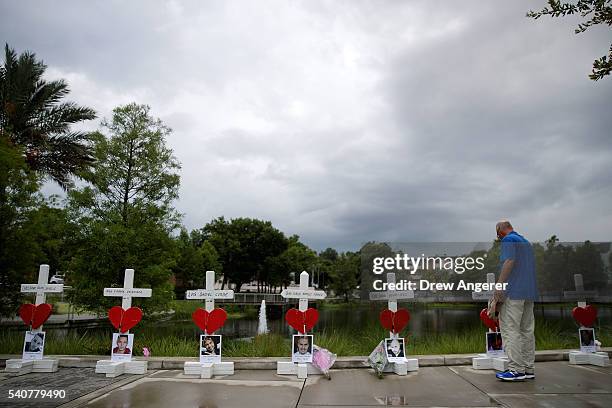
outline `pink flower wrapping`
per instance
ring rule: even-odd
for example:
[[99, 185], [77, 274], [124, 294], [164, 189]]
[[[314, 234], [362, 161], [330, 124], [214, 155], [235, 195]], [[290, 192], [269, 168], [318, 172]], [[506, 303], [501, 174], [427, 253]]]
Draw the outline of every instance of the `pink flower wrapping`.
[[319, 347], [315, 345], [313, 348], [313, 357], [312, 364], [320, 370], [325, 374], [328, 374], [329, 370], [335, 362], [337, 355], [333, 353], [326, 349]]

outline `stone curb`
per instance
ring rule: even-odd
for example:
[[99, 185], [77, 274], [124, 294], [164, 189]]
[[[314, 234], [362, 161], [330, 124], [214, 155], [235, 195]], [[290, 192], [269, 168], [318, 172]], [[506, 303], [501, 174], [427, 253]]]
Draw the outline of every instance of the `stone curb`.
[[[475, 354], [452, 354], [450, 355], [415, 355], [410, 357], [419, 359], [419, 367], [470, 365]], [[290, 358], [268, 357], [228, 357], [226, 361], [233, 361], [236, 370], [276, 370], [277, 361], [290, 361]], [[97, 360], [109, 359], [109, 356], [95, 355], [49, 355], [46, 357], [59, 359], [59, 366], [69, 368], [95, 368]], [[148, 360], [148, 369], [182, 369], [185, 361], [197, 361], [195, 357], [152, 357], [147, 359], [135, 356], [134, 360]], [[333, 368], [340, 369], [365, 368], [369, 367], [365, 362], [367, 356], [350, 356], [346, 357], [338, 357]], [[536, 351], [536, 362], [557, 361], [569, 360], [569, 350], [547, 350], [543, 351]], [[7, 359], [20, 358], [20, 355], [0, 355], [0, 368], [4, 368]], [[601, 350], [607, 352], [612, 358], [612, 347], [605, 347]]]

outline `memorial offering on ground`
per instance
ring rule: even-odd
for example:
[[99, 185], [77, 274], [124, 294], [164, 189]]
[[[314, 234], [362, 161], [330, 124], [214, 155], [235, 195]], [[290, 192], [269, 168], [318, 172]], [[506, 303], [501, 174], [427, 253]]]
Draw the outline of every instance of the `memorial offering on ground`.
[[324, 348], [318, 346], [313, 344], [313, 352], [312, 365], [317, 368], [329, 379], [331, 378], [329, 370], [333, 365], [336, 360], [337, 355]]

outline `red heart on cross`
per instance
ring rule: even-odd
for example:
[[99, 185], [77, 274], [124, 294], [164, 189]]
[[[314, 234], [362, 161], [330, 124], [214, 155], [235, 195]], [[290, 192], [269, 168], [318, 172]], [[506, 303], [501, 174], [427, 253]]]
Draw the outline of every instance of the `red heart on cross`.
[[481, 320], [485, 325], [486, 326], [493, 331], [499, 331], [499, 321], [500, 320], [489, 317], [487, 308], [485, 308], [481, 310], [480, 314], [480, 318]]
[[31, 304], [22, 304], [19, 310], [19, 314], [22, 319], [26, 325], [30, 326], [31, 324], [32, 329], [36, 329], [42, 325], [46, 321], [50, 315], [52, 311], [52, 305], [45, 303], [37, 305]]
[[210, 312], [209, 312], [201, 308], [199, 308], [194, 311], [192, 315], [192, 319], [195, 323], [201, 330], [207, 334], [212, 334], [223, 326], [227, 318], [227, 314], [224, 309], [218, 308], [214, 309]]
[[410, 319], [410, 315], [407, 309], [400, 308], [395, 312], [388, 309], [383, 310], [380, 314], [379, 319], [383, 327], [394, 333], [398, 333], [406, 327]]
[[288, 310], [285, 316], [286, 322], [292, 327], [300, 333], [304, 334], [313, 328], [316, 324], [318, 320], [319, 316], [317, 309], [309, 308], [304, 312], [294, 308]]
[[586, 327], [592, 327], [597, 317], [597, 308], [591, 305], [588, 305], [584, 308], [580, 307], [576, 307], [572, 309], [572, 314], [575, 320], [583, 326]]
[[122, 333], [124, 333], [128, 331], [136, 325], [142, 318], [143, 313], [141, 309], [137, 307], [131, 307], [125, 310], [120, 306], [115, 306], [109, 309], [108, 316], [110, 321], [112, 325]]

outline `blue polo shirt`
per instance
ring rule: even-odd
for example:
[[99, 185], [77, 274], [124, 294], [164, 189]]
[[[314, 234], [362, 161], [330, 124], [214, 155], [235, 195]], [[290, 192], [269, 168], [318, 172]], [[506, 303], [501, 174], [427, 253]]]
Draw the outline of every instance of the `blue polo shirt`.
[[516, 232], [512, 231], [501, 240], [501, 247], [500, 262], [502, 266], [506, 259], [514, 259], [514, 265], [507, 282], [506, 296], [511, 299], [518, 300], [530, 300], [535, 301], [538, 297], [538, 293], [536, 280], [534, 251], [528, 240]]

